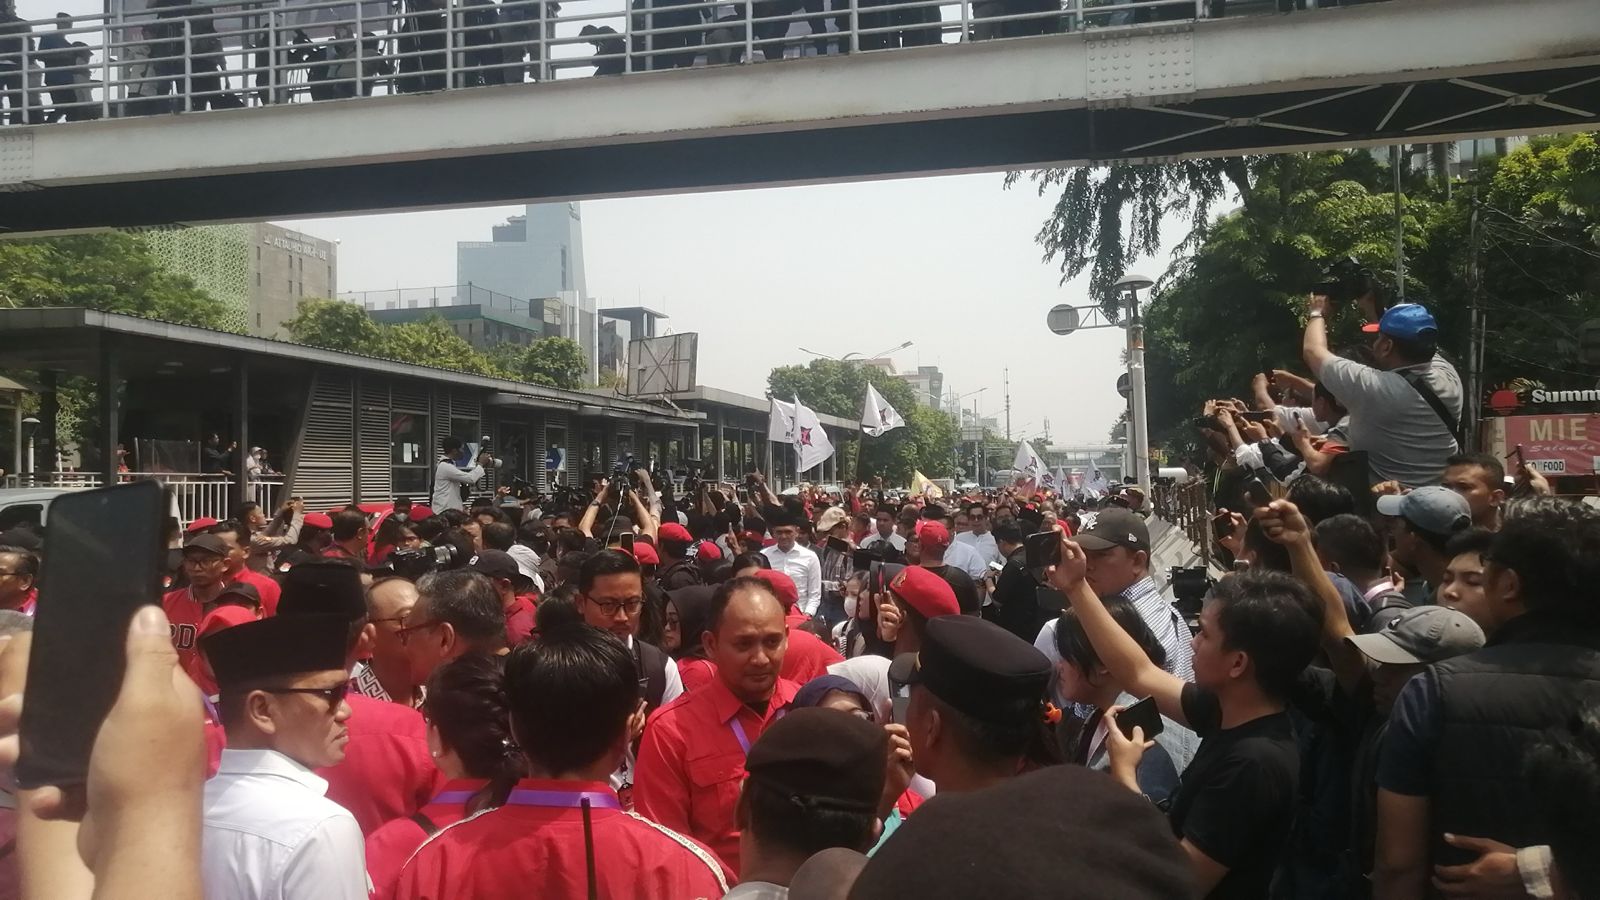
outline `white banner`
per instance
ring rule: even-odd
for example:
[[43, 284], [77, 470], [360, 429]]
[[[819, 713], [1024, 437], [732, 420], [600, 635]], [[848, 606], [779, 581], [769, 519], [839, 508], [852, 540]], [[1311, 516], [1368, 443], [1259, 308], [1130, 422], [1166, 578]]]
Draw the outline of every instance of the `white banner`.
[[796, 408], [795, 404], [788, 403], [772, 398], [770, 401], [768, 441], [791, 444], [795, 442], [795, 430]]
[[905, 426], [905, 421], [901, 415], [891, 407], [871, 383], [868, 383], [864, 406], [860, 422], [862, 431], [870, 436], [879, 437], [891, 430]]
[[797, 474], [806, 472], [820, 464], [834, 454], [834, 447], [814, 411], [806, 407], [796, 398], [795, 403], [794, 430], [794, 443], [797, 454]]

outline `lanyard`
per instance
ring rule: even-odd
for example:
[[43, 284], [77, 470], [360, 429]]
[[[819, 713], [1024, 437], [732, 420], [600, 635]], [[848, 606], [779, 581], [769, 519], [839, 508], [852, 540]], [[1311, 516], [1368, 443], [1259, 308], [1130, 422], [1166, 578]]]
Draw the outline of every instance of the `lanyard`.
[[[622, 805], [615, 794], [609, 791], [575, 791], [518, 789], [512, 791], [506, 801], [506, 805], [517, 805], [568, 808], [579, 808], [586, 799], [591, 807], [620, 810]], [[445, 792], [449, 794], [459, 792]]]
[[[736, 712], [734, 717], [730, 720], [729, 727], [745, 755], [748, 756], [751, 747], [751, 743], [742, 724], [738, 719]], [[773, 721], [781, 719], [788, 710], [782, 709], [773, 717]]]

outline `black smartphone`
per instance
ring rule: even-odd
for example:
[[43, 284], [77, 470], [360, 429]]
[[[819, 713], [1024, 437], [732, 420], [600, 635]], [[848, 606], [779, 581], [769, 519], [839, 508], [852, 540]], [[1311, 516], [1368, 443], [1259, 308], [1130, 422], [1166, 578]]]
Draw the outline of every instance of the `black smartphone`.
[[846, 541], [842, 539], [830, 536], [826, 542], [828, 547], [838, 553], [843, 554], [852, 553], [851, 545]]
[[1259, 476], [1251, 475], [1243, 481], [1242, 486], [1244, 493], [1251, 504], [1256, 507], [1263, 507], [1269, 505], [1272, 500], [1270, 491], [1265, 483]]
[[1148, 741], [1160, 734], [1164, 729], [1159, 710], [1153, 697], [1146, 697], [1118, 712], [1116, 716], [1116, 723], [1123, 735], [1131, 741], [1133, 737], [1133, 729], [1137, 727], [1142, 729], [1143, 738]]
[[1271, 411], [1246, 411], [1239, 414], [1242, 419], [1253, 422], [1264, 422], [1274, 417], [1275, 413]]
[[95, 736], [119, 693], [125, 665], [125, 640], [132, 618], [138, 607], [159, 602], [163, 558], [162, 525], [166, 514], [165, 489], [156, 481], [141, 482], [62, 494], [50, 504], [48, 551], [43, 562], [20, 729], [21, 754], [16, 767], [17, 783], [24, 788], [78, 785], [85, 781]]
[[624, 532], [619, 536], [620, 548], [623, 552], [632, 554], [634, 545], [634, 534], [628, 532]]
[[1061, 534], [1052, 530], [1026, 535], [1024, 541], [1026, 566], [1030, 569], [1041, 570], [1060, 563]]
[[1230, 516], [1225, 512], [1212, 517], [1211, 522], [1214, 537], [1218, 540], [1226, 539], [1234, 534], [1235, 527]]

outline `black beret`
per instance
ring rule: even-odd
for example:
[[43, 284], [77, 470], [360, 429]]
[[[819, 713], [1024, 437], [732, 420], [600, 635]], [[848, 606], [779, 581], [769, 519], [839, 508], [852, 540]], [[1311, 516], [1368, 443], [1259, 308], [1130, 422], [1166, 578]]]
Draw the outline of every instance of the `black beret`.
[[338, 615], [281, 615], [223, 629], [201, 639], [201, 645], [221, 687], [265, 679], [344, 669], [349, 623]]
[[916, 898], [920, 900], [1037, 900], [1044, 897], [1054, 900], [1167, 900], [1194, 895], [1191, 871], [1164, 815], [1148, 801], [1101, 772], [1065, 765], [1046, 768], [972, 793], [941, 793], [917, 809], [878, 850], [861, 872], [848, 896], [852, 900]]
[[1041, 716], [1052, 669], [1049, 660], [1032, 645], [995, 624], [972, 616], [946, 615], [930, 619], [918, 654], [902, 654], [891, 666], [889, 679], [905, 684], [922, 684], [934, 695], [958, 711], [981, 721], [1003, 725], [1018, 724], [1021, 717]]
[[885, 785], [888, 736], [884, 728], [842, 710], [812, 707], [793, 710], [764, 731], [750, 750], [745, 766], [752, 784], [772, 789], [803, 809], [814, 807], [851, 812], [872, 812], [877, 809]]
[[338, 616], [348, 623], [367, 615], [364, 593], [358, 570], [346, 562], [335, 560], [316, 560], [297, 564], [284, 575], [277, 615], [286, 616], [331, 614]]

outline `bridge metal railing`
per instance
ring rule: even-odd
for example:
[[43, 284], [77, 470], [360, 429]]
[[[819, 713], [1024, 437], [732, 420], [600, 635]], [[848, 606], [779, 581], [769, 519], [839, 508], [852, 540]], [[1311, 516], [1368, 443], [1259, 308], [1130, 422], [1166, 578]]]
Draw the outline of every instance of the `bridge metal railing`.
[[125, 0], [104, 13], [26, 21], [0, 13], [0, 125], [21, 125], [424, 92], [598, 75], [615, 75], [1051, 34], [1365, 0], [503, 0], [256, 0], [212, 3], [154, 0], [144, 9], [140, 0]]

